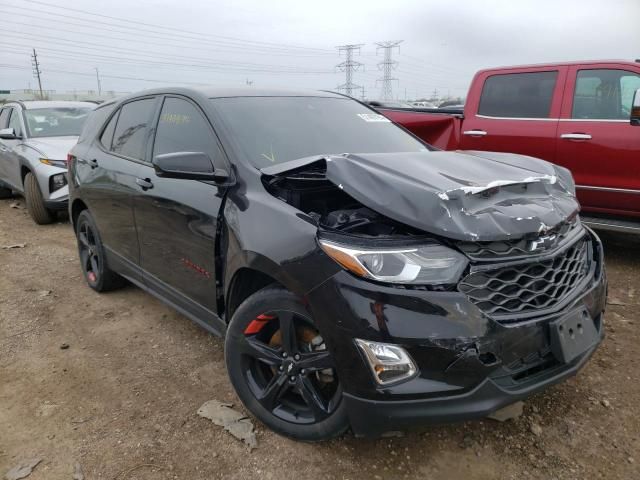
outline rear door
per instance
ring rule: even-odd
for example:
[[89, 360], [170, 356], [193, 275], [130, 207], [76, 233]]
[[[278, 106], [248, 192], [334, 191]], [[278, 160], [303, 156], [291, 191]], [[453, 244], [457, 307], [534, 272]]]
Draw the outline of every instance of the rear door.
[[629, 66], [625, 68], [603, 64], [601, 65], [575, 66], [570, 69], [558, 132], [558, 148], [557, 163], [570, 169], [576, 181], [579, 201], [585, 211], [640, 216], [640, 128], [630, 125], [630, 111], [633, 94], [640, 86], [640, 69]]
[[525, 70], [513, 69], [498, 73], [490, 71], [481, 73], [474, 81], [469, 96], [469, 102], [465, 107], [465, 116], [462, 126], [461, 148], [465, 150], [476, 150], [510, 152], [533, 156], [549, 161], [555, 161], [556, 133], [563, 89], [566, 75], [566, 67], [537, 67]]
[[[148, 186], [139, 188], [141, 192], [135, 199], [135, 215], [141, 251], [140, 255], [146, 283], [174, 303], [201, 319], [208, 318], [214, 323], [217, 310], [215, 264], [215, 247], [217, 219], [222, 203], [223, 188], [212, 183], [193, 180], [164, 178], [157, 176], [152, 163], [145, 163], [137, 174]], [[151, 157], [162, 154], [181, 152], [205, 152], [210, 156], [216, 168], [226, 168], [222, 151], [211, 125], [199, 107], [188, 98], [176, 96], [166, 96], [159, 115]]]
[[136, 181], [141, 167], [146, 159], [151, 130], [150, 126], [158, 104], [158, 97], [146, 97], [130, 101], [124, 104], [113, 114], [101, 133], [99, 139], [82, 157], [76, 160], [76, 174], [82, 189], [81, 196], [86, 201], [95, 220], [104, 245], [107, 251], [107, 260], [118, 271], [126, 274], [135, 280], [143, 280], [139, 270], [139, 245], [135, 226], [133, 208], [134, 197], [142, 193]]

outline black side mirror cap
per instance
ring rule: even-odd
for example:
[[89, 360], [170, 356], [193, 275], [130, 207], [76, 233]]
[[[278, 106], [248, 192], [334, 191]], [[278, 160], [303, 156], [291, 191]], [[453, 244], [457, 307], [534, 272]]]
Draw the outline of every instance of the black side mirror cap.
[[215, 170], [211, 159], [207, 153], [201, 152], [176, 152], [154, 156], [153, 163], [156, 173], [160, 177], [182, 179], [205, 180], [220, 182], [226, 180], [229, 176], [228, 172], [221, 169]]
[[632, 102], [630, 120], [630, 124], [634, 126], [640, 126], [640, 89], [637, 89], [634, 93]]

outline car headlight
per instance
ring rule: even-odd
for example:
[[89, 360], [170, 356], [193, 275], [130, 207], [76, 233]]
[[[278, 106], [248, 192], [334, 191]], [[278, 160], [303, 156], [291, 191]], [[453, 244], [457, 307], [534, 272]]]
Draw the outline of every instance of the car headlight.
[[67, 168], [67, 161], [65, 160], [57, 160], [45, 158], [40, 158], [39, 161], [43, 164], [60, 168]]
[[421, 245], [399, 248], [368, 248], [341, 244], [321, 238], [319, 242], [324, 252], [349, 271], [359, 276], [382, 282], [406, 284], [452, 284], [457, 282], [468, 263], [467, 258], [460, 253], [442, 245], [434, 244]]

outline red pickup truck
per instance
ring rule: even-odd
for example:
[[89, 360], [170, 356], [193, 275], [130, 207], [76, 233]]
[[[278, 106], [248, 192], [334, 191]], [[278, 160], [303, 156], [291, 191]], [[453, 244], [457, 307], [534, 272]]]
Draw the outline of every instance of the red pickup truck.
[[488, 69], [477, 72], [472, 82], [463, 112], [442, 113], [436, 109], [410, 109], [375, 107], [383, 114], [434, 146], [448, 150], [475, 150], [519, 153], [536, 157], [567, 167], [573, 173], [582, 210], [583, 221], [596, 227], [640, 233], [640, 120], [631, 117], [635, 94], [637, 107], [640, 101], [640, 63], [621, 61], [594, 61], [590, 62], [573, 62]]

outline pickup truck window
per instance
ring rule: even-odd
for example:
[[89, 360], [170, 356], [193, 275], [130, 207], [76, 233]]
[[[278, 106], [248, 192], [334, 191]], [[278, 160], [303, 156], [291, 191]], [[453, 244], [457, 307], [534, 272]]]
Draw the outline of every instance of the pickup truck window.
[[478, 114], [493, 117], [524, 118], [548, 118], [558, 73], [556, 70], [546, 72], [537, 72], [493, 75], [488, 77], [484, 84], [479, 105]]
[[581, 70], [577, 73], [572, 112], [572, 118], [579, 119], [624, 120], [629, 120], [633, 94], [640, 86], [640, 75], [625, 70], [609, 69], [592, 69], [590, 70]]

